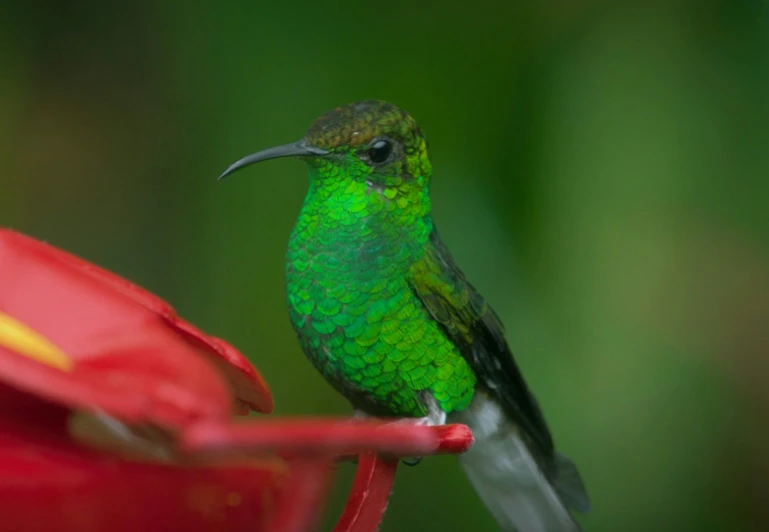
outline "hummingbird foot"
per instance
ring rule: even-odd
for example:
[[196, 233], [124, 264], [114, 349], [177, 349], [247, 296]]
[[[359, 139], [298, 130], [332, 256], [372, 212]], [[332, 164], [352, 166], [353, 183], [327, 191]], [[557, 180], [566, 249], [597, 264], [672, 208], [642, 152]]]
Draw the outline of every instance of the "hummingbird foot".
[[431, 411], [428, 415], [421, 418], [406, 418], [402, 420], [399, 420], [399, 422], [407, 423], [419, 426], [429, 427], [442, 425], [446, 424], [447, 414], [442, 410], [438, 409], [437, 411]]
[[[431, 394], [425, 393], [423, 397], [428, 412], [426, 416], [418, 418], [414, 418], [406, 417], [394, 419], [391, 423], [396, 424], [406, 424], [414, 426], [429, 427], [442, 425], [446, 425], [447, 416], [446, 412], [440, 407]], [[354, 409], [351, 418], [354, 420], [370, 419], [372, 417], [364, 411], [359, 409]], [[421, 461], [423, 457], [404, 457], [400, 460], [406, 465], [412, 467], [418, 465]]]
[[[402, 418], [393, 423], [404, 423], [418, 426], [429, 427], [446, 424], [447, 415], [445, 411], [441, 409], [431, 394], [425, 394], [425, 403], [427, 403], [428, 413], [426, 416], [419, 418]], [[402, 462], [407, 466], [414, 467], [422, 461], [422, 457], [403, 457]]]
[[412, 421], [414, 423], [420, 426], [437, 426], [446, 424], [447, 414], [439, 405], [431, 393], [423, 393], [423, 399], [428, 411], [427, 415]]

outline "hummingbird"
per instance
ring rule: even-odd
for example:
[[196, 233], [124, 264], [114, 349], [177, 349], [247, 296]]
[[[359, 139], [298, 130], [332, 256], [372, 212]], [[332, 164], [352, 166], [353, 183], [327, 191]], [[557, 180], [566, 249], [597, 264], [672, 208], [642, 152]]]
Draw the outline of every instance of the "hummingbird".
[[309, 168], [309, 187], [289, 240], [285, 265], [287, 301], [291, 323], [305, 355], [326, 380], [350, 402], [357, 415], [407, 419], [426, 426], [451, 422], [464, 423], [474, 432], [474, 445], [458, 459], [476, 492], [504, 531], [553, 532], [581, 530], [570, 510], [586, 513], [591, 503], [574, 462], [555, 450], [553, 438], [541, 410], [512, 355], [501, 319], [461, 271], [440, 236], [431, 213], [430, 186], [433, 172], [424, 132], [408, 112], [384, 100], [365, 100], [334, 108], [317, 118], [301, 140], [248, 155], [229, 166], [219, 179], [254, 163], [287, 156], [303, 160]]

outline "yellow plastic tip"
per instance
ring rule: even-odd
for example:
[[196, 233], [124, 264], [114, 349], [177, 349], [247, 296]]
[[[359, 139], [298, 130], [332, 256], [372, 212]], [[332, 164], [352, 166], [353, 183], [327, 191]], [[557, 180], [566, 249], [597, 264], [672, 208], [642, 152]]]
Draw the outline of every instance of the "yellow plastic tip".
[[0, 311], [0, 345], [5, 347], [19, 354], [63, 371], [69, 371], [73, 368], [74, 362], [68, 355], [42, 335], [25, 324]]

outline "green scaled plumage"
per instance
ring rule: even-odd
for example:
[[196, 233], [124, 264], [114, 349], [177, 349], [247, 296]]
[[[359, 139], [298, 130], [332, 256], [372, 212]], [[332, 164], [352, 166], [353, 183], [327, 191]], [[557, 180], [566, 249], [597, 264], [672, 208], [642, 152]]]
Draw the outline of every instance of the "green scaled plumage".
[[[320, 119], [307, 134], [309, 144], [334, 151], [335, 157], [310, 161], [310, 187], [289, 243], [287, 259], [287, 290], [291, 318], [305, 352], [323, 375], [359, 409], [381, 415], [422, 417], [428, 414], [422, 393], [428, 391], [446, 413], [466, 408], [472, 399], [476, 376], [454, 344], [444, 335], [413, 291], [410, 283], [429, 274], [418, 267], [433, 231], [428, 191], [431, 172], [424, 139], [416, 125], [397, 109], [380, 103], [351, 118], [349, 109], [336, 110]], [[360, 158], [358, 148], [385, 134], [399, 141], [402, 155], [389, 164], [372, 166]]]
[[429, 192], [432, 171], [424, 135], [412, 117], [398, 107], [383, 101], [362, 101], [331, 110], [316, 121], [301, 141], [248, 156], [230, 167], [222, 177], [252, 162], [284, 156], [300, 157], [309, 164], [309, 189], [289, 242], [286, 265], [288, 306], [292, 323], [306, 355], [330, 383], [360, 411], [377, 416], [422, 418], [438, 424], [451, 415], [473, 427], [477, 442], [463, 463], [478, 492], [504, 528], [527, 530], [578, 530], [566, 507], [587, 511], [587, 495], [572, 463], [554, 450], [550, 431], [509, 350], [500, 320], [460, 271], [439, 236], [432, 219]]

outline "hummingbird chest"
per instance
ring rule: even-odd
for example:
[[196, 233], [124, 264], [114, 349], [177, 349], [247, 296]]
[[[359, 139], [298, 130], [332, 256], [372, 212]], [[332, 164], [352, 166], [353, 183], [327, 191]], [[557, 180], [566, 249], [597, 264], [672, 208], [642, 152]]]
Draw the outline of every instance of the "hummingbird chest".
[[288, 303], [291, 321], [305, 354], [326, 379], [356, 407], [375, 415], [425, 416], [422, 391], [429, 388], [438, 378], [436, 360], [453, 348], [443, 338], [409, 288], [406, 276], [408, 265], [407, 248], [402, 246], [398, 249], [381, 245], [368, 248], [339, 239], [329, 245], [320, 245], [316, 242], [302, 244], [293, 238], [287, 255], [286, 274]]

